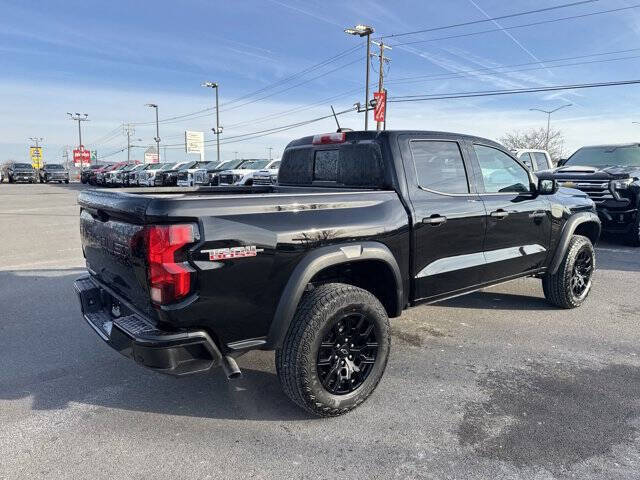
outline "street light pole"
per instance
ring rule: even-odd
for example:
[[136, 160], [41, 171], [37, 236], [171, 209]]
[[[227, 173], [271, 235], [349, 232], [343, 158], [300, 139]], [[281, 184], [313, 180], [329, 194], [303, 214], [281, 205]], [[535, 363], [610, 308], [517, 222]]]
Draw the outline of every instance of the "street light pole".
[[217, 158], [217, 162], [220, 163], [220, 133], [222, 133], [222, 129], [219, 122], [219, 87], [218, 83], [212, 82], [206, 82], [200, 85], [203, 87], [215, 89], [215, 100], [216, 122], [216, 126], [214, 131], [216, 135]]
[[362, 37], [366, 36], [366, 74], [365, 81], [366, 79], [365, 92], [365, 114], [364, 131], [368, 130], [369, 93], [370, 60], [370, 48], [371, 42], [370, 35], [375, 31], [373, 27], [360, 24], [352, 28], [348, 28], [344, 30], [345, 33]]
[[572, 106], [572, 104], [570, 103], [561, 106], [555, 109], [550, 111], [536, 108], [530, 108], [529, 111], [536, 111], [541, 112], [547, 114], [547, 126], [545, 144], [545, 150], [549, 151], [548, 150], [549, 145], [550, 125], [550, 119], [552, 114], [564, 108]]
[[157, 151], [158, 163], [160, 163], [160, 149], [159, 149], [161, 138], [160, 140], [159, 131], [159, 124], [158, 109], [158, 105], [156, 104], [151, 103], [145, 105], [147, 106], [155, 109], [156, 125], [156, 135], [154, 139], [156, 143]]
[[80, 170], [82, 171], [84, 165], [83, 160], [83, 155], [84, 147], [82, 144], [82, 140], [81, 121], [88, 121], [88, 114], [84, 113], [84, 114], [77, 113], [73, 114], [69, 112], [67, 112], [71, 120], [78, 122], [78, 133], [79, 143], [78, 148], [80, 151]]

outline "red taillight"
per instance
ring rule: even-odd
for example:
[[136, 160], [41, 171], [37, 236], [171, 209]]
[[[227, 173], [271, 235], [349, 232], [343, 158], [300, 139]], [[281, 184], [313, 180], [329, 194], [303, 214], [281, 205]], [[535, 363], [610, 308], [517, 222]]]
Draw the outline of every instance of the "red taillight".
[[337, 133], [320, 134], [314, 136], [312, 142], [313, 145], [330, 144], [344, 143], [346, 139], [346, 132], [339, 132]]
[[176, 259], [176, 254], [185, 246], [195, 242], [195, 226], [190, 224], [182, 224], [178, 225], [154, 225], [146, 228], [146, 240], [150, 294], [152, 301], [157, 304], [167, 304], [187, 296], [191, 289], [191, 275], [193, 270], [187, 262], [181, 262]]

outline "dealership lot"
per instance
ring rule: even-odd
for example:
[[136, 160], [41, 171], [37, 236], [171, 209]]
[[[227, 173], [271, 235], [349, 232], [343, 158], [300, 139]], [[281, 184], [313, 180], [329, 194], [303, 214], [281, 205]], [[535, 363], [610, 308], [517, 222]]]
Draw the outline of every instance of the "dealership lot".
[[326, 420], [308, 417], [286, 399], [275, 376], [272, 352], [253, 352], [239, 359], [245, 377], [229, 383], [220, 373], [177, 380], [142, 369], [106, 347], [82, 320], [71, 283], [83, 272], [75, 197], [83, 185], [1, 185], [0, 190], [0, 389], [0, 478], [168, 478], [339, 478], [636, 478], [639, 470], [640, 384], [639, 312], [640, 252], [608, 238], [597, 247], [598, 271], [593, 292], [584, 307], [566, 312], [550, 308], [545, 302], [539, 280], [525, 279], [431, 306], [417, 307], [393, 322], [393, 352], [382, 384], [364, 405], [344, 417]]

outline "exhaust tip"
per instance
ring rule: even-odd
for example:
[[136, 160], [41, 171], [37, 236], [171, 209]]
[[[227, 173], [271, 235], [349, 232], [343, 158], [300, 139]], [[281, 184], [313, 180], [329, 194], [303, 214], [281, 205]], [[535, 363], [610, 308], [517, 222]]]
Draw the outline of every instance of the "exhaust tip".
[[224, 356], [222, 360], [222, 366], [226, 376], [228, 380], [236, 379], [241, 377], [242, 373], [236, 362], [234, 358], [230, 356]]

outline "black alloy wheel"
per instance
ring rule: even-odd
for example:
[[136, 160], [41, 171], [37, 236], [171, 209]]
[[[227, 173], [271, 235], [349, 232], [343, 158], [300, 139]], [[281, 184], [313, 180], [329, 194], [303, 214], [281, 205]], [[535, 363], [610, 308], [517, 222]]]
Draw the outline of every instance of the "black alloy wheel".
[[591, 280], [594, 268], [592, 254], [590, 249], [583, 247], [578, 253], [574, 262], [571, 280], [571, 285], [572, 291], [576, 299], [582, 299], [588, 292], [591, 286]]
[[342, 317], [338, 319], [323, 338], [318, 350], [316, 365], [318, 376], [324, 388], [333, 395], [344, 395], [352, 392], [362, 385], [371, 371], [378, 355], [379, 345], [376, 339], [374, 321], [360, 312], [346, 312]]

